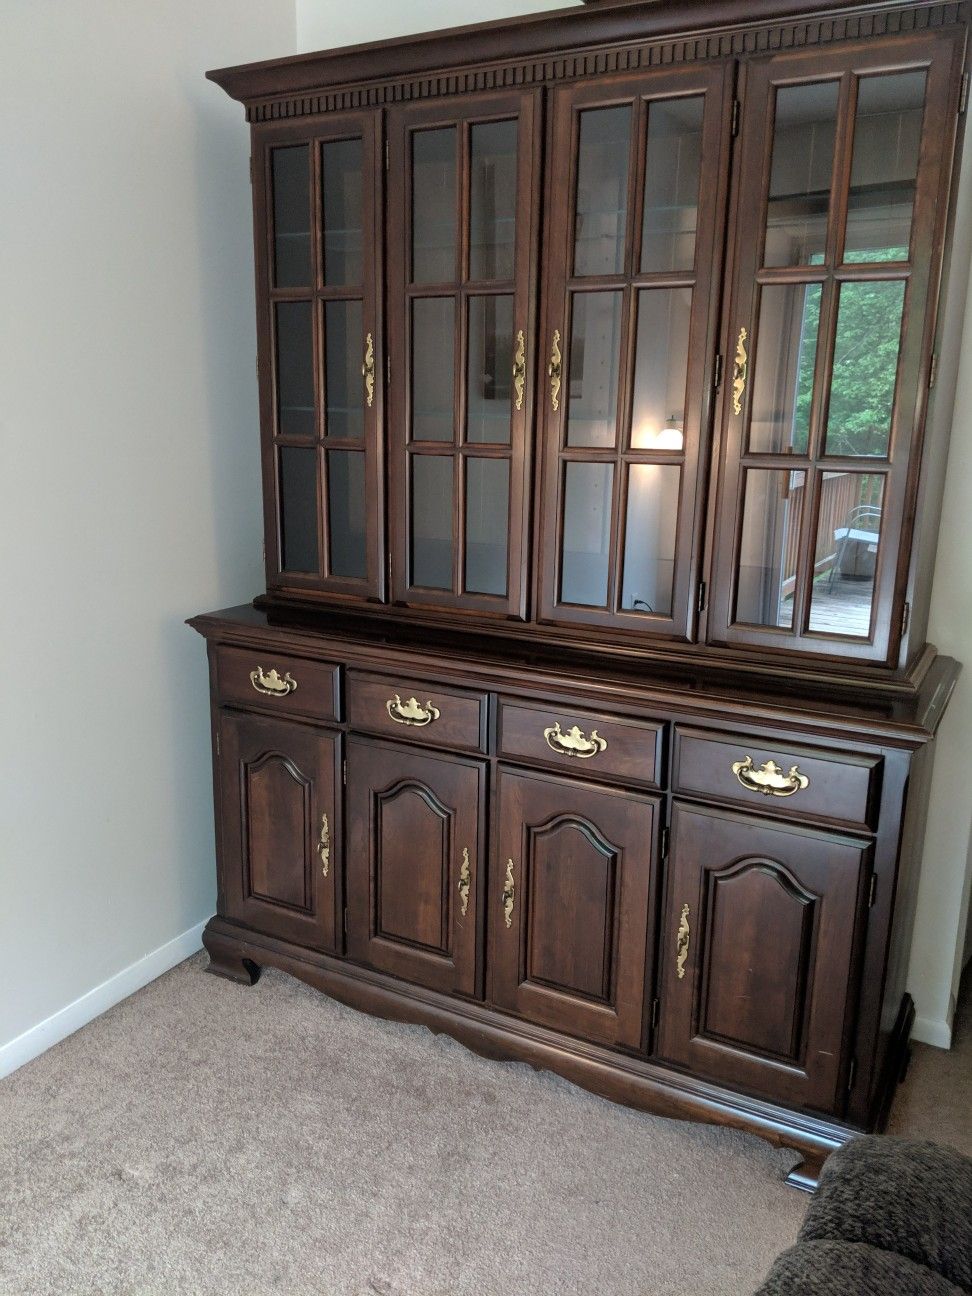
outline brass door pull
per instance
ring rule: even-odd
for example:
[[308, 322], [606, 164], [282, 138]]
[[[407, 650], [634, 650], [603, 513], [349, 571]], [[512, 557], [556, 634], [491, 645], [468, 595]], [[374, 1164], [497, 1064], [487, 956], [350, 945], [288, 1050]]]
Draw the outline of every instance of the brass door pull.
[[810, 782], [809, 777], [801, 773], [797, 765], [792, 766], [786, 775], [776, 762], [769, 760], [759, 767], [755, 767], [752, 756], [747, 755], [744, 759], [733, 763], [731, 768], [739, 783], [748, 790], [765, 795], [779, 797], [788, 797], [807, 788]]
[[555, 330], [553, 336], [550, 363], [548, 367], [548, 373], [550, 380], [551, 404], [554, 411], [558, 411], [560, 406], [560, 394], [562, 383], [562, 354], [560, 346], [561, 334], [559, 330]]
[[441, 713], [429, 700], [423, 708], [413, 696], [403, 703], [399, 694], [386, 702], [386, 710], [389, 716], [393, 721], [408, 726], [423, 727], [433, 722], [439, 718]]
[[329, 874], [330, 856], [330, 846], [329, 823], [328, 815], [325, 813], [322, 817], [322, 824], [317, 849], [321, 856], [323, 877], [327, 878]]
[[513, 871], [513, 861], [510, 857], [507, 863], [504, 886], [502, 894], [502, 901], [505, 924], [507, 928], [511, 928], [514, 909], [515, 893], [515, 885]]
[[376, 382], [375, 348], [374, 347], [373, 335], [369, 332], [366, 337], [366, 346], [364, 360], [361, 371], [364, 379], [366, 395], [366, 402], [369, 409], [373, 406]]
[[298, 685], [296, 680], [288, 670], [283, 677], [275, 668], [265, 673], [262, 667], [258, 667], [250, 673], [251, 684], [256, 691], [266, 695], [283, 697], [297, 690]]
[[689, 922], [690, 908], [689, 904], [683, 904], [676, 939], [676, 975], [678, 979], [685, 979], [685, 965], [689, 952], [690, 930]]
[[471, 868], [468, 848], [464, 847], [462, 853], [462, 862], [460, 870], [458, 888], [460, 899], [460, 913], [463, 918], [467, 915], [471, 880]]
[[566, 733], [562, 732], [559, 723], [558, 722], [543, 731], [547, 745], [556, 753], [572, 758], [589, 759], [604, 751], [608, 745], [607, 741], [599, 736], [596, 730], [592, 730], [589, 738], [576, 726], [571, 727]]
[[738, 335], [733, 371], [732, 388], [733, 411], [738, 416], [742, 411], [742, 398], [746, 387], [748, 372], [748, 354], [746, 346], [749, 331], [743, 326]]
[[516, 346], [514, 354], [513, 366], [514, 409], [519, 412], [523, 409], [526, 375], [525, 338], [523, 330], [518, 330], [516, 337]]

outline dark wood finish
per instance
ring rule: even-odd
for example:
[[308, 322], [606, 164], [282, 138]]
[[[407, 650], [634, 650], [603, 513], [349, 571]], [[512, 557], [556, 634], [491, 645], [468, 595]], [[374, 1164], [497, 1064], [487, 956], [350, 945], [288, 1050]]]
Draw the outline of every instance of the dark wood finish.
[[[340, 669], [336, 664], [285, 655], [262, 655], [240, 649], [221, 647], [216, 650], [214, 667], [217, 695], [221, 703], [239, 706], [252, 710], [265, 709], [273, 715], [306, 717], [323, 721], [334, 721], [340, 719]], [[290, 693], [262, 691], [261, 676], [265, 679], [274, 671], [287, 688], [293, 680], [297, 685]], [[251, 677], [257, 672], [256, 684]]]
[[[347, 683], [347, 703], [349, 724], [358, 730], [426, 746], [481, 752], [486, 751], [487, 699], [484, 694], [437, 686], [430, 682], [404, 676], [379, 676], [350, 671]], [[409, 722], [395, 699], [406, 705], [413, 697], [423, 713], [432, 717], [427, 723]]]
[[[549, 765], [561, 772], [583, 777], [657, 786], [661, 776], [664, 725], [626, 720], [620, 717], [573, 709], [566, 711], [559, 707], [529, 704], [500, 699], [497, 746], [500, 757], [534, 764]], [[569, 747], [564, 751], [553, 749], [545, 736], [545, 730], [557, 725], [565, 738], [575, 725], [589, 744], [595, 735], [608, 745], [592, 755], [573, 755]], [[556, 747], [556, 735], [551, 739]]]
[[[348, 947], [352, 958], [435, 990], [473, 995], [476, 987], [485, 814], [485, 767], [480, 763], [427, 753], [422, 754], [367, 740], [351, 739], [348, 746]], [[463, 857], [470, 873], [466, 912], [462, 912]]]

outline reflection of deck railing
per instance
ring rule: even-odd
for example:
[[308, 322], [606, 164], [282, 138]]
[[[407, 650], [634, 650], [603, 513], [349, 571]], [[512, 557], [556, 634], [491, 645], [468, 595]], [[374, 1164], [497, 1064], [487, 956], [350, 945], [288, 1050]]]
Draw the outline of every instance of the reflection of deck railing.
[[[824, 472], [820, 492], [815, 553], [815, 575], [828, 570], [836, 556], [835, 533], [843, 524], [852, 508], [863, 501], [867, 490], [868, 477], [860, 474], [844, 472]], [[799, 557], [800, 529], [806, 493], [805, 477], [794, 485], [791, 478], [788, 518], [784, 555], [782, 595], [788, 597], [794, 590]]]

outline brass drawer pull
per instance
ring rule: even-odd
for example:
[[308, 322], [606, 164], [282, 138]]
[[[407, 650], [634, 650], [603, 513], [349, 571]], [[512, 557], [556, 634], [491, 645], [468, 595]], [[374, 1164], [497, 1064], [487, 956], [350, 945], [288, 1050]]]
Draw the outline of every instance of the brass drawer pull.
[[369, 332], [366, 337], [366, 346], [364, 360], [361, 371], [364, 379], [366, 395], [366, 402], [369, 409], [373, 406], [375, 393], [376, 377], [375, 353], [373, 335]]
[[746, 387], [748, 372], [748, 355], [746, 345], [748, 331], [744, 326], [739, 332], [734, 363], [732, 385], [733, 412], [738, 416], [742, 411], [742, 398]]
[[690, 909], [689, 904], [683, 904], [676, 939], [676, 976], [680, 980], [685, 978], [685, 964], [687, 960], [689, 951], [690, 931], [689, 921]]
[[428, 700], [424, 709], [413, 695], [404, 704], [399, 694], [386, 702], [386, 710], [390, 718], [395, 722], [409, 726], [423, 727], [438, 719], [442, 713]]
[[514, 909], [515, 891], [515, 885], [513, 871], [513, 861], [510, 857], [507, 864], [504, 887], [502, 894], [502, 901], [505, 924], [507, 928], [511, 928]]
[[282, 677], [276, 669], [272, 669], [265, 674], [262, 667], [258, 667], [250, 673], [251, 684], [256, 691], [266, 695], [283, 697], [297, 690], [298, 685], [296, 680], [289, 671]]
[[460, 897], [460, 911], [462, 918], [467, 915], [471, 880], [471, 868], [468, 848], [464, 847], [462, 853], [462, 862], [460, 870], [458, 889]]
[[523, 409], [526, 375], [525, 350], [525, 339], [523, 330], [518, 330], [516, 337], [516, 346], [513, 363], [514, 408], [518, 412]]
[[599, 736], [596, 730], [592, 730], [589, 739], [576, 725], [563, 733], [558, 722], [543, 731], [548, 746], [557, 753], [571, 758], [589, 759], [604, 751], [608, 745], [607, 741]]
[[323, 876], [327, 878], [329, 874], [330, 856], [330, 844], [329, 821], [327, 813], [322, 816], [322, 823], [320, 836], [317, 848], [321, 856]]
[[560, 394], [562, 383], [562, 354], [560, 346], [561, 334], [559, 330], [555, 330], [553, 334], [550, 363], [548, 367], [548, 373], [550, 380], [550, 388], [552, 409], [557, 412], [560, 406]]
[[788, 773], [784, 774], [782, 768], [772, 760], [768, 760], [758, 768], [754, 766], [753, 758], [748, 754], [744, 759], [733, 763], [731, 768], [739, 783], [748, 790], [765, 795], [780, 797], [787, 797], [806, 789], [810, 782], [808, 777], [800, 772], [797, 765], [792, 766]]

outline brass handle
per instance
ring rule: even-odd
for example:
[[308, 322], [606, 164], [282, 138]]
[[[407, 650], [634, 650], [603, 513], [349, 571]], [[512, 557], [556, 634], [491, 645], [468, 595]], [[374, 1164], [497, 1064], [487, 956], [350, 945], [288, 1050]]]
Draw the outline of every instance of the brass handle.
[[298, 685], [296, 680], [289, 671], [282, 677], [276, 669], [272, 669], [265, 674], [262, 667], [258, 667], [250, 673], [251, 683], [255, 690], [266, 695], [282, 697], [296, 691]]
[[560, 346], [561, 334], [559, 330], [555, 330], [553, 336], [550, 363], [548, 367], [548, 374], [550, 378], [551, 404], [554, 411], [558, 411], [560, 406], [560, 394], [562, 382], [562, 354]]
[[676, 939], [676, 975], [678, 979], [685, 979], [685, 964], [687, 960], [689, 951], [690, 931], [689, 922], [690, 908], [689, 904], [683, 904]]
[[323, 876], [327, 878], [329, 874], [330, 856], [330, 840], [328, 815], [325, 813], [322, 817], [322, 824], [317, 849], [321, 856]]
[[739, 783], [748, 790], [765, 795], [780, 797], [788, 797], [807, 788], [810, 781], [808, 777], [800, 772], [797, 765], [792, 766], [786, 775], [776, 762], [769, 760], [759, 767], [755, 767], [752, 756], [747, 755], [744, 759], [733, 763], [731, 768]]
[[386, 710], [391, 719], [398, 723], [410, 726], [423, 727], [438, 719], [441, 713], [429, 700], [423, 708], [413, 695], [405, 703], [397, 693], [394, 698], [386, 701]]
[[526, 373], [525, 339], [523, 330], [519, 330], [516, 336], [516, 347], [513, 362], [513, 370], [514, 406], [516, 411], [521, 411], [523, 407], [525, 389]]
[[510, 857], [507, 864], [504, 887], [502, 894], [502, 901], [505, 924], [507, 928], [511, 928], [514, 909], [515, 891], [515, 885], [513, 871], [513, 861]]
[[375, 352], [373, 336], [369, 331], [366, 337], [366, 346], [364, 360], [361, 371], [365, 382], [366, 402], [369, 408], [373, 407], [376, 381]]
[[608, 745], [607, 741], [600, 737], [596, 730], [592, 730], [589, 738], [576, 726], [571, 727], [566, 733], [562, 732], [558, 722], [543, 731], [544, 737], [549, 747], [559, 754], [572, 758], [589, 759], [604, 751]]
[[460, 870], [458, 889], [460, 897], [460, 912], [462, 917], [467, 916], [471, 879], [471, 868], [468, 848], [464, 847], [462, 853], [462, 862]]
[[748, 371], [748, 353], [745, 345], [748, 337], [748, 330], [742, 326], [738, 336], [733, 370], [732, 389], [733, 410], [736, 415], [742, 414], [742, 399], [746, 386]]

